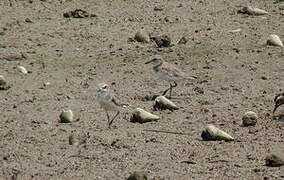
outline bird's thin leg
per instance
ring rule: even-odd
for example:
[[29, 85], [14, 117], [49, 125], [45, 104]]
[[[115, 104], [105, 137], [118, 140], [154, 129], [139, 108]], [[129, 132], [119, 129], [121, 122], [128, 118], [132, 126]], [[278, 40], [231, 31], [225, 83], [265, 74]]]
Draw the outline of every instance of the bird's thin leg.
[[167, 92], [171, 89], [171, 85], [170, 83], [170, 88], [168, 88], [164, 91], [162, 95], [165, 96]]
[[177, 84], [174, 80], [174, 85], [170, 84], [170, 98], [172, 94], [172, 89], [178, 86], [177, 85]]
[[109, 129], [111, 125], [115, 119], [119, 114], [120, 112], [118, 110], [116, 114], [109, 123]]
[[110, 117], [107, 110], [106, 112], [108, 123], [108, 125], [110, 121]]

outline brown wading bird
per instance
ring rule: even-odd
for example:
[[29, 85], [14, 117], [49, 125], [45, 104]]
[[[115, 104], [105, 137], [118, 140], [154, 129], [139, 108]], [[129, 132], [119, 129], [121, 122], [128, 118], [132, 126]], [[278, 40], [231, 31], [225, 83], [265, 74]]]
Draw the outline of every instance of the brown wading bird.
[[[99, 83], [98, 85], [97, 92], [97, 99], [102, 108], [105, 110], [107, 116], [109, 129], [115, 119], [119, 114], [121, 109], [124, 108], [128, 107], [130, 105], [124, 104], [119, 104], [112, 94], [109, 91], [109, 87], [107, 84], [103, 83]], [[110, 120], [109, 111], [115, 111], [117, 112], [113, 118], [111, 119]]]
[[284, 103], [284, 93], [279, 93], [281, 94], [276, 95], [274, 99], [275, 107], [274, 105], [273, 113], [273, 117], [275, 117], [275, 112], [279, 106], [283, 105]]
[[170, 96], [168, 97], [171, 97], [172, 91], [173, 88], [177, 87], [177, 81], [186, 80], [193, 80], [197, 78], [193, 76], [189, 76], [178, 68], [172, 64], [165, 62], [161, 56], [157, 55], [150, 57], [150, 60], [144, 64], [149, 64], [150, 62], [153, 66], [153, 69], [156, 76], [161, 79], [164, 80], [168, 81], [170, 83], [170, 87], [164, 91], [162, 95], [164, 96], [169, 90]]

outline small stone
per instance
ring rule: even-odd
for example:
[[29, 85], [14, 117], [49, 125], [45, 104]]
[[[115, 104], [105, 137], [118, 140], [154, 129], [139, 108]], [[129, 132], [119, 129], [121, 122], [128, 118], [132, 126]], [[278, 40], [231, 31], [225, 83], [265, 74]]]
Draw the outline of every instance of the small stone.
[[69, 137], [69, 145], [71, 145], [78, 146], [80, 143], [80, 138], [78, 134], [74, 133], [72, 133]]
[[145, 43], [149, 43], [150, 41], [150, 39], [149, 34], [144, 31], [140, 30], [142, 31], [138, 31], [135, 35], [134, 39], [139, 42]]
[[173, 22], [178, 21], [178, 18], [174, 18], [170, 16], [166, 16], [164, 19], [165, 22], [170, 23], [175, 23]]
[[133, 122], [144, 123], [153, 121], [157, 121], [159, 118], [159, 117], [142, 109], [140, 108], [136, 108], [134, 111], [130, 121]]
[[153, 37], [153, 39], [159, 48], [160, 47], [170, 47], [171, 45], [171, 38], [167, 35], [163, 35], [159, 36]]
[[128, 180], [147, 180], [148, 178], [146, 173], [144, 172], [135, 172], [131, 174], [127, 179]]
[[188, 38], [184, 36], [178, 41], [177, 45], [178, 44], [186, 44], [188, 42]]
[[91, 14], [84, 10], [80, 9], [75, 9], [75, 10], [63, 13], [63, 16], [66, 18], [82, 18], [93, 17], [97, 17], [97, 15], [95, 14]]
[[0, 90], [8, 90], [10, 87], [7, 82], [4, 76], [0, 75]]
[[26, 17], [25, 22], [29, 23], [33, 23], [32, 22], [28, 17], [27, 19]]
[[284, 47], [284, 46], [281, 40], [278, 35], [274, 34], [271, 34], [268, 39], [267, 41], [267, 45], [277, 46], [282, 47]]
[[164, 10], [164, 6], [163, 5], [159, 5], [154, 7], [154, 11], [163, 11]]
[[261, 79], [263, 80], [267, 80], [269, 79], [265, 76], [261, 76]]
[[60, 115], [60, 122], [63, 123], [71, 123], [72, 122], [74, 117], [73, 114], [72, 110], [68, 109], [70, 110], [63, 110]]
[[29, 73], [28, 72], [25, 67], [21, 66], [17, 66], [17, 68], [21, 73], [25, 74]]
[[0, 86], [6, 85], [7, 83], [6, 78], [5, 80], [4, 76], [0, 75]]
[[46, 82], [42, 85], [44, 85], [44, 87], [46, 87], [50, 85], [52, 83], [48, 82]]
[[242, 122], [243, 126], [255, 126], [257, 122], [258, 118], [258, 117], [256, 113], [252, 111], [249, 111], [245, 113], [242, 118]]

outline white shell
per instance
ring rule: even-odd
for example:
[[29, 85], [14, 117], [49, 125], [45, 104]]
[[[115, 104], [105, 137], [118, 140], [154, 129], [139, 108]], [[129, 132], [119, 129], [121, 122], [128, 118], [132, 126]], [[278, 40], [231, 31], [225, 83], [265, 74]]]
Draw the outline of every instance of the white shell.
[[132, 122], [136, 122], [143, 123], [153, 121], [160, 119], [158, 116], [148, 112], [140, 108], [136, 108], [133, 112], [133, 115], [131, 119]]
[[161, 109], [166, 109], [175, 110], [179, 108], [175, 105], [177, 104], [175, 104], [164, 96], [158, 96], [155, 100], [154, 108]]
[[268, 14], [268, 12], [264, 10], [261, 9], [248, 6], [246, 7], [244, 7], [243, 10], [245, 13], [252, 15], [263, 15]]
[[282, 42], [280, 38], [275, 34], [271, 34], [268, 39], [267, 42], [268, 45], [270, 45], [284, 47]]
[[25, 67], [21, 66], [17, 66], [17, 68], [21, 73], [25, 74], [29, 73], [28, 72]]
[[4, 76], [0, 75], [0, 87], [2, 85], [6, 85], [7, 84], [6, 80]]
[[204, 129], [206, 130], [202, 132], [205, 133], [208, 137], [209, 138], [205, 140], [221, 140], [230, 141], [234, 140], [234, 138], [225, 132], [211, 124], [210, 124]]
[[230, 32], [228, 33], [234, 33], [241, 32], [242, 29], [240, 28], [237, 29], [228, 31]]

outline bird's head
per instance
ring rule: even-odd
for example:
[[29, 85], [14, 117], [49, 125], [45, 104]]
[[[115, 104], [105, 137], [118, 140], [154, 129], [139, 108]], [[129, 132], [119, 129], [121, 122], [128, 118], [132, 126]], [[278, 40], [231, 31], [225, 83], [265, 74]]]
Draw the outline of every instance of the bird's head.
[[284, 104], [284, 93], [279, 93], [281, 94], [276, 95], [274, 99], [275, 106], [274, 107], [273, 114], [277, 109], [278, 107]]
[[145, 63], [146, 64], [151, 64], [155, 66], [156, 65], [158, 65], [162, 63], [163, 61], [163, 60], [162, 56], [158, 55], [154, 55], [156, 56], [152, 56], [148, 59], [150, 60]]
[[109, 90], [109, 86], [107, 84], [103, 83], [99, 83], [97, 86], [97, 92], [100, 93], [107, 93]]

